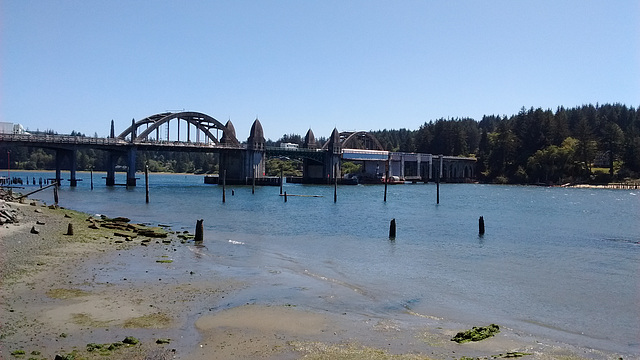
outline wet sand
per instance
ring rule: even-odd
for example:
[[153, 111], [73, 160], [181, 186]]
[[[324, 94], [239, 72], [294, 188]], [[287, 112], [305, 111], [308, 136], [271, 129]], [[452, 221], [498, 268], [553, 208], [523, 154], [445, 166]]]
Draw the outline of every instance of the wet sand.
[[[173, 233], [167, 238], [150, 238], [133, 234], [128, 238], [114, 234], [122, 231], [104, 228], [90, 229], [89, 215], [62, 209], [50, 209], [41, 205], [9, 203], [0, 200], [0, 206], [17, 214], [20, 223], [1, 225], [0, 233], [0, 359], [10, 359], [16, 350], [23, 350], [25, 358], [52, 359], [57, 355], [75, 354], [80, 358], [138, 359], [342, 359], [447, 359], [469, 357], [489, 358], [513, 352], [528, 353], [524, 359], [609, 359], [617, 356], [538, 339], [504, 328], [494, 337], [475, 343], [458, 344], [449, 340], [458, 332], [470, 328], [469, 324], [459, 324], [408, 312], [396, 318], [381, 318], [358, 314], [341, 313], [339, 309], [309, 310], [301, 304], [268, 304], [252, 303], [232, 307], [227, 298], [248, 285], [247, 279], [222, 277], [211, 267], [200, 266], [193, 260], [206, 255], [190, 241], [181, 240]], [[88, 351], [87, 343], [108, 344], [121, 341], [130, 335], [141, 341], [133, 346], [121, 346], [113, 350]], [[65, 235], [69, 222], [73, 225], [74, 235]], [[30, 233], [32, 226], [36, 227], [38, 234]]]

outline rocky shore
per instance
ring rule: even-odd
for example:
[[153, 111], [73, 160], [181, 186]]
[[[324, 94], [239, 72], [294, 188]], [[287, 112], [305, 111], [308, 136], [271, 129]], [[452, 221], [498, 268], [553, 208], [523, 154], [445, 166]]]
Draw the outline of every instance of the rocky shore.
[[[157, 224], [133, 224], [127, 219], [85, 214], [28, 200], [24, 203], [16, 202], [0, 189], [0, 359], [299, 359], [434, 359], [505, 358], [520, 357], [528, 359], [608, 359], [611, 355], [538, 340], [506, 328], [481, 341], [460, 344], [451, 340], [465, 326], [427, 317], [419, 325], [399, 319], [372, 318], [364, 314], [347, 314], [329, 310], [322, 313], [308, 311], [298, 304], [263, 305], [251, 303], [242, 306], [228, 307], [227, 298], [247, 286], [246, 280], [222, 277], [208, 266], [199, 266], [196, 260], [209, 255], [193, 242], [191, 234], [173, 231]], [[406, 313], [407, 318], [421, 315]]]

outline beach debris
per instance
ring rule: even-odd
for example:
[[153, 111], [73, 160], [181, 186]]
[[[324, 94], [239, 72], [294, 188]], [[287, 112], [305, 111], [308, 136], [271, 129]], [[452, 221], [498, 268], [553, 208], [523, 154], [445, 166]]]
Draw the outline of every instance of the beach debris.
[[163, 229], [155, 227], [151, 228], [141, 228], [137, 230], [138, 235], [143, 236], [154, 238], [165, 238], [168, 236], [167, 232]]
[[132, 336], [128, 336], [122, 341], [124, 344], [135, 345], [139, 343], [139, 339], [136, 338]]
[[517, 358], [530, 355], [534, 355], [532, 353], [518, 352], [506, 352], [508, 353], [496, 355], [498, 356], [493, 356], [493, 357], [502, 358]]
[[196, 237], [194, 236], [196, 235], [188, 233], [185, 233], [177, 235], [177, 236], [179, 239], [188, 240], [192, 240]]
[[76, 356], [74, 353], [64, 355], [58, 354], [57, 353], [54, 359], [55, 360], [75, 360]]
[[21, 356], [25, 355], [25, 351], [23, 350], [16, 350], [11, 353], [12, 356]]
[[483, 340], [487, 338], [491, 337], [500, 332], [498, 325], [494, 324], [490, 324], [489, 326], [483, 327], [474, 327], [471, 329], [463, 332], [459, 332], [450, 340], [459, 343], [474, 342]]
[[132, 336], [128, 336], [123, 340], [118, 342], [101, 344], [95, 343], [90, 343], [86, 345], [86, 352], [95, 352], [97, 351], [101, 353], [101, 355], [108, 355], [108, 352], [115, 350], [123, 346], [130, 346], [137, 345], [140, 341], [136, 338]]
[[0, 209], [0, 225], [6, 223], [18, 223], [17, 210], [12, 208], [3, 206], [3, 209]]

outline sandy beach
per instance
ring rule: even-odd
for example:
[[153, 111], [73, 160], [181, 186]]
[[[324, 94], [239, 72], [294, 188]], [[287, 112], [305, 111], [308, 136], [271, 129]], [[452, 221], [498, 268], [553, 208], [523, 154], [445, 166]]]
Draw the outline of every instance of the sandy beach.
[[[422, 359], [501, 358], [520, 356], [526, 359], [609, 359], [617, 356], [534, 338], [507, 328], [501, 328], [497, 335], [482, 341], [459, 344], [450, 340], [457, 332], [467, 330], [470, 324], [459, 324], [418, 314], [407, 313], [405, 318], [377, 318], [360, 314], [347, 314], [331, 308], [322, 312], [306, 310], [303, 304], [270, 304], [250, 303], [230, 308], [225, 298], [247, 286], [246, 279], [222, 277], [213, 270], [194, 265], [189, 259], [206, 256], [193, 241], [165, 228], [168, 237], [154, 237], [163, 232], [154, 224], [132, 226], [128, 230], [109, 228], [106, 220], [97, 215], [90, 215], [33, 202], [18, 203], [0, 200], [0, 209], [12, 215], [15, 220], [0, 226], [0, 358], [53, 359], [59, 354], [61, 358], [158, 359]], [[122, 344], [124, 338], [135, 339], [134, 344]], [[70, 223], [74, 234], [67, 235]]]

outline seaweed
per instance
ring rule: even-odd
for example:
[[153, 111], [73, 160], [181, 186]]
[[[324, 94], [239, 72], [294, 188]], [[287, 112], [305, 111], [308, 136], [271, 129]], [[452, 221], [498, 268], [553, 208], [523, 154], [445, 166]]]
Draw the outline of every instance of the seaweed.
[[483, 327], [474, 327], [471, 329], [463, 332], [459, 332], [450, 340], [460, 343], [472, 342], [480, 341], [493, 336], [499, 332], [499, 326], [495, 324], [490, 324], [489, 326]]

